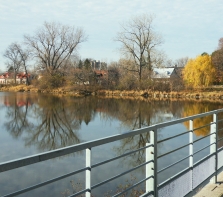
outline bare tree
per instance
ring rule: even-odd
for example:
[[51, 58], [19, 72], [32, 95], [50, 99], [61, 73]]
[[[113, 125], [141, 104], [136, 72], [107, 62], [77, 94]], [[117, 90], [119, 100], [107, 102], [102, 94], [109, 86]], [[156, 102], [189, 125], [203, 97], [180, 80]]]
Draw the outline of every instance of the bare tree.
[[[30, 57], [30, 53], [27, 49], [23, 49], [20, 44], [19, 44], [15, 42], [10, 45], [9, 46], [6, 50], [4, 54], [3, 54], [5, 58], [7, 58], [8, 61], [6, 63], [8, 68], [13, 68], [14, 72], [14, 80], [16, 84], [16, 76], [18, 72], [22, 69], [24, 70], [27, 76], [28, 76], [27, 67], [27, 63]], [[29, 84], [28, 77], [27, 78], [27, 84]]]
[[122, 25], [121, 27], [121, 31], [120, 32], [119, 31], [115, 40], [120, 42], [122, 46], [121, 49], [122, 54], [126, 56], [130, 59], [134, 61], [134, 67], [131, 69], [127, 69], [138, 73], [139, 81], [141, 81], [143, 68], [148, 68], [151, 72], [152, 70], [153, 64], [154, 64], [161, 61], [160, 58], [156, 59], [157, 49], [156, 51], [157, 46], [161, 45], [163, 41], [160, 35], [154, 31], [153, 25], [153, 21], [154, 17], [152, 15], [142, 14], [144, 15], [137, 16], [133, 18], [128, 22]]
[[182, 57], [184, 58], [180, 58], [176, 60], [175, 61], [175, 65], [178, 67], [184, 67], [187, 63], [189, 59], [188, 57]]
[[211, 57], [212, 59], [212, 63], [216, 69], [215, 83], [218, 84], [222, 84], [223, 78], [223, 48], [218, 50], [217, 50], [212, 53]]
[[120, 71], [119, 66], [117, 62], [111, 62], [109, 65], [107, 70], [108, 70], [107, 86], [108, 88], [113, 89], [119, 85], [119, 81], [121, 76], [120, 75]]
[[223, 38], [220, 38], [218, 44], [217, 50], [214, 51], [211, 55], [212, 63], [216, 69], [215, 84], [217, 84], [218, 85], [223, 83]]
[[26, 79], [26, 84], [29, 85], [30, 83], [28, 73], [27, 66], [28, 68], [28, 62], [31, 56], [31, 52], [27, 49], [24, 49], [18, 44], [16, 42], [14, 46], [17, 51], [18, 51], [20, 59], [21, 65], [21, 66], [26, 74], [27, 80]]
[[174, 64], [172, 60], [171, 59], [167, 59], [165, 63], [166, 67], [173, 67]]
[[78, 45], [83, 42], [87, 39], [84, 32], [81, 28], [76, 28], [68, 26], [63, 25], [59, 23], [51, 23], [45, 22], [42, 28], [38, 30], [34, 36], [25, 36], [25, 43], [29, 46], [33, 53], [39, 64], [41, 69], [46, 70], [48, 73], [52, 74], [60, 69], [60, 68], [65, 67], [69, 59], [77, 50]]
[[223, 49], [223, 37], [219, 39], [218, 48], [219, 49]]
[[16, 76], [21, 66], [21, 60], [20, 55], [16, 47], [15, 48], [16, 43], [12, 43], [12, 44], [8, 46], [8, 47], [4, 53], [3, 56], [8, 59], [7, 60], [6, 64], [8, 69], [11, 68], [13, 68], [14, 74], [14, 83], [16, 83]]

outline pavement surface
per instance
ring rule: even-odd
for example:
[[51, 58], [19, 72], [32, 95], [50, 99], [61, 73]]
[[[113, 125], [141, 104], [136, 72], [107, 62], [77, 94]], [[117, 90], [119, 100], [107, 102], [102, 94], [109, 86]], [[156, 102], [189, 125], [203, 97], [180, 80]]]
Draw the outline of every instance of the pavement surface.
[[218, 181], [218, 183], [217, 184], [211, 183], [211, 182], [202, 188], [201, 189], [196, 195], [193, 196], [196, 197], [223, 197], [223, 172], [219, 174], [217, 179]]

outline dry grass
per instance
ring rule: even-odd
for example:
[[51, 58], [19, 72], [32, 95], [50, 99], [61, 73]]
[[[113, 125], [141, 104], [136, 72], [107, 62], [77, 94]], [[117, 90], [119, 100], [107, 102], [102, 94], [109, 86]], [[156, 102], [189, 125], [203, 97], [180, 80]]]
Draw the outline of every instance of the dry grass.
[[90, 92], [90, 91], [74, 89], [73, 87], [69, 87], [59, 88], [47, 90], [39, 89], [34, 86], [18, 85], [14, 86], [12, 85], [10, 86], [5, 86], [0, 88], [0, 91], [21, 92], [37, 92], [50, 93], [58, 95], [62, 95], [81, 96], [88, 95], [90, 94], [105, 97], [119, 98], [134, 99], [138, 99], [143, 100], [148, 98], [159, 99], [194, 99], [223, 100], [223, 90], [218, 90], [218, 91], [211, 89], [208, 91], [195, 90], [191, 91], [173, 92], [164, 92], [145, 90], [141, 90], [137, 91], [133, 90], [129, 91], [111, 90], [99, 90], [95, 92]]
[[34, 91], [38, 91], [38, 89], [32, 86], [20, 85], [12, 86], [14, 85], [8, 85], [10, 86], [5, 86], [1, 87], [0, 91], [6, 91], [19, 92], [23, 92]]

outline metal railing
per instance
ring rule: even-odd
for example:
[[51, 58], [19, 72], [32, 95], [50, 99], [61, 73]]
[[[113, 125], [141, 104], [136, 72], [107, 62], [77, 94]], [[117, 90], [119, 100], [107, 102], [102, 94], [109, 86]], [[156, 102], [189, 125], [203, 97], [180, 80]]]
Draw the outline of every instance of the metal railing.
[[[78, 170], [73, 171], [63, 175], [40, 183], [3, 196], [5, 197], [16, 196], [35, 189], [76, 174], [83, 172], [85, 172], [85, 188], [77, 193], [70, 195], [70, 197], [77, 196], [84, 193], [86, 197], [90, 197], [93, 190], [107, 183], [144, 166], [145, 168], [145, 178], [125, 189], [125, 190], [115, 194], [114, 196], [119, 196], [137, 186], [143, 183], [145, 184], [145, 193], [141, 196], [153, 196], [157, 197], [166, 196], [170, 197], [173, 196], [185, 196], [189, 195], [205, 181], [211, 178], [217, 183], [217, 175], [221, 170], [223, 163], [218, 156], [223, 154], [223, 149], [217, 147], [217, 143], [223, 139], [223, 138], [218, 139], [218, 131], [223, 130], [218, 128], [219, 123], [223, 121], [223, 119], [219, 120], [219, 114], [223, 113], [223, 109], [222, 109], [175, 120], [154, 125], [144, 128], [92, 141], [59, 149], [14, 160], [2, 163], [0, 163], [0, 173], [7, 171], [41, 162], [73, 153], [84, 150], [86, 151], [86, 162], [84, 167]], [[144, 147], [129, 152], [103, 161], [92, 165], [92, 148], [123, 139], [148, 132], [150, 133], [148, 141]], [[145, 162], [128, 170], [107, 179], [94, 185], [91, 184], [92, 176], [92, 170], [97, 167], [118, 159], [128, 156], [142, 150], [145, 150]], [[161, 155], [157, 155], [157, 144], [174, 139], [189, 134], [188, 143]], [[161, 140], [157, 140], [157, 134], [159, 129], [170, 126], [183, 123], [185, 122], [189, 122], [189, 130]], [[188, 148], [188, 155], [185, 157], [159, 170], [158, 170], [157, 166], [159, 159], [184, 148]], [[158, 185], [157, 175], [187, 159], [189, 160], [188, 166], [182, 171], [169, 178], [165, 181], [159, 184]], [[213, 115], [213, 121], [198, 128], [194, 128], [193, 120], [198, 119]], [[210, 134], [199, 139], [193, 140], [193, 132], [202, 128], [210, 128]], [[210, 143], [196, 151], [193, 150], [194, 144], [199, 141], [210, 137]], [[194, 162], [194, 155], [208, 148], [210, 149], [210, 153], [197, 162]], [[184, 182], [184, 187], [180, 187], [183, 180], [187, 180], [186, 187]], [[205, 174], [201, 169], [205, 167]]]

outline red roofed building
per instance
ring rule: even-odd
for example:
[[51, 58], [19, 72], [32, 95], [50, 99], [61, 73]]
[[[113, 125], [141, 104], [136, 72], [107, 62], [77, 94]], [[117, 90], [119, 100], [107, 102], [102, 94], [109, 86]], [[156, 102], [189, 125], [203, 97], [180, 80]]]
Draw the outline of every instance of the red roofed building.
[[96, 76], [100, 78], [101, 77], [103, 77], [107, 75], [107, 71], [103, 70], [94, 70], [94, 71], [96, 75]]
[[6, 72], [7, 73], [0, 74], [0, 84], [8, 84], [15, 83], [15, 79], [16, 81], [16, 83], [19, 84], [26, 84], [27, 80], [27, 78], [31, 77], [30, 76], [30, 74], [26, 75], [24, 71], [24, 73], [18, 73], [16, 76], [16, 80], [14, 77], [14, 73]]

